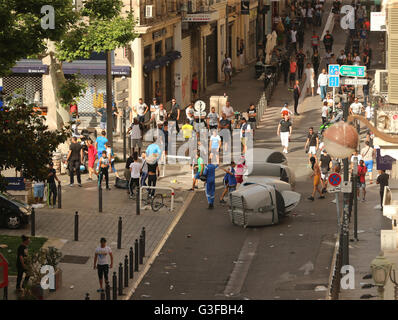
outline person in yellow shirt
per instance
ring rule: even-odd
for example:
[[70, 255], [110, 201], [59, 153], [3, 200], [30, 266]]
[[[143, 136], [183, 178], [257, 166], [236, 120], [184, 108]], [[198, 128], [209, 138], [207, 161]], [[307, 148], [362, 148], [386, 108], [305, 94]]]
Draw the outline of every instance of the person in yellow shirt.
[[189, 120], [187, 119], [185, 123], [182, 127], [183, 134], [185, 139], [190, 139], [192, 136], [193, 126], [191, 125]]

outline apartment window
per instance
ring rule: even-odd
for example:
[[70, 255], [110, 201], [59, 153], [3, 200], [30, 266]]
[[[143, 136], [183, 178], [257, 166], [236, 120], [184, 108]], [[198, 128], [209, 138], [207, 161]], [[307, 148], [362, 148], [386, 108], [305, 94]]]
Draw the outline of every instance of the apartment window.
[[164, 0], [156, 0], [156, 14], [157, 16], [161, 16], [162, 14], [163, 5], [162, 1]]
[[144, 47], [144, 59], [145, 63], [151, 61], [152, 59], [152, 45], [148, 45]]
[[162, 41], [159, 41], [155, 43], [155, 58], [157, 59], [161, 57], [162, 55]]
[[173, 37], [168, 37], [170, 38], [166, 38], [165, 46], [166, 50], [166, 53], [170, 52], [174, 50], [173, 41]]

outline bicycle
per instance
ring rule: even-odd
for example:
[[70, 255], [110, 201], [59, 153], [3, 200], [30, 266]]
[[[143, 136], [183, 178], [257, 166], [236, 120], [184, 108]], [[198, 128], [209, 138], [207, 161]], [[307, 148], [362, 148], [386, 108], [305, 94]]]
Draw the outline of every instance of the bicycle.
[[151, 207], [154, 212], [158, 212], [161, 208], [166, 207], [167, 209], [167, 207], [164, 202], [164, 195], [159, 193], [152, 197], [151, 203]]

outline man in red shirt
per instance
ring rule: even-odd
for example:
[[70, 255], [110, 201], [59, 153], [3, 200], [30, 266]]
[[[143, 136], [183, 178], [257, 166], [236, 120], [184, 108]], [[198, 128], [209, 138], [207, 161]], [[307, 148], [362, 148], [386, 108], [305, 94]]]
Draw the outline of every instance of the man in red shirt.
[[79, 117], [78, 112], [78, 108], [76, 103], [72, 103], [71, 105], [70, 103], [70, 118], [71, 122], [77, 120]]
[[358, 181], [357, 196], [359, 199], [360, 193], [360, 189], [364, 190], [363, 191], [363, 197], [362, 202], [366, 201], [365, 200], [366, 193], [366, 189], [365, 176], [367, 172], [367, 168], [364, 163], [364, 160], [360, 160], [358, 167]]
[[293, 85], [295, 81], [296, 77], [297, 64], [296, 63], [294, 59], [295, 58], [292, 58], [290, 64], [290, 75], [289, 79], [290, 84], [290, 88], [293, 88]]
[[365, 19], [364, 26], [367, 31], [370, 31], [370, 23], [368, 19], [366, 17]]
[[318, 47], [319, 49], [319, 45], [320, 39], [318, 35], [317, 35], [315, 30], [314, 29], [313, 34], [311, 38], [311, 44], [314, 54], [316, 50], [317, 51], [319, 52]]

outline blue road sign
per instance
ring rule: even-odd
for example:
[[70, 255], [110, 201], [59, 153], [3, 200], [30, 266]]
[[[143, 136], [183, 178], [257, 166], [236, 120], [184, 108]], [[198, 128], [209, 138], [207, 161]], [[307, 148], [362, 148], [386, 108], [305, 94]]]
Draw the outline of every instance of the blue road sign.
[[328, 86], [331, 87], [339, 87], [340, 85], [340, 80], [339, 76], [329, 76], [328, 79]]
[[329, 76], [339, 76], [340, 65], [336, 64], [330, 64], [328, 67], [328, 72]]

